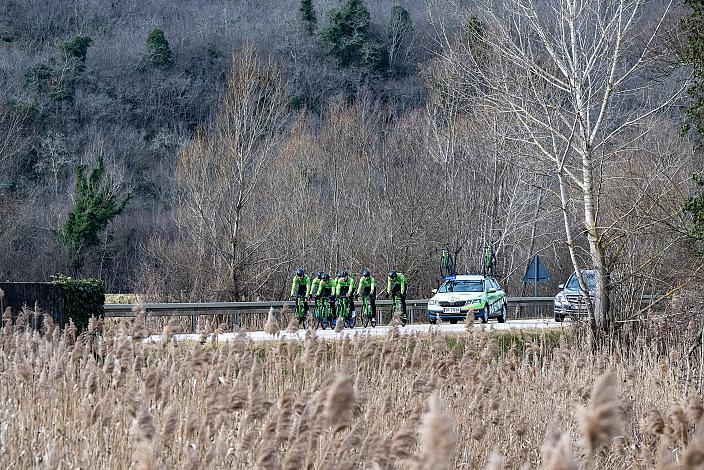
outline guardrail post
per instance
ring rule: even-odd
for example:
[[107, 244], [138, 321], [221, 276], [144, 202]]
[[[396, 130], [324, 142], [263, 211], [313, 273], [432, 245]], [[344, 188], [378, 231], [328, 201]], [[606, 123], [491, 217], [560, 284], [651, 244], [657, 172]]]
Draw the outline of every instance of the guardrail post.
[[194, 312], [191, 316], [191, 333], [194, 334], [196, 333], [197, 319], [197, 317], [195, 313]]

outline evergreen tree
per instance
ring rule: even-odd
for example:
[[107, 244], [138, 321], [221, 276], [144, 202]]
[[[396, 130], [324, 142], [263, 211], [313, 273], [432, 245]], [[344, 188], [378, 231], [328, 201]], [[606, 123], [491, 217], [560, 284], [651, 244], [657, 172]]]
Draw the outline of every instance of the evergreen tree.
[[694, 180], [700, 193], [691, 197], [686, 201], [684, 208], [685, 212], [691, 214], [693, 219], [693, 227], [690, 232], [691, 236], [699, 240], [704, 240], [704, 177], [698, 175], [694, 175]]
[[[704, 136], [704, 0], [684, 0], [685, 5], [690, 7], [689, 15], [683, 19], [682, 26], [687, 35], [687, 45], [682, 53], [684, 62], [692, 66], [693, 74], [691, 85], [688, 91], [690, 98], [690, 103], [686, 111], [687, 120], [685, 130], [694, 127], [700, 137]], [[700, 193], [689, 198], [684, 207], [684, 211], [692, 215], [694, 226], [691, 232], [692, 236], [700, 240], [704, 240], [704, 177], [695, 175], [694, 179]]]
[[362, 49], [370, 38], [369, 28], [370, 24], [370, 16], [369, 12], [361, 0], [348, 0], [341, 9], [334, 9], [329, 12], [327, 25], [321, 32], [321, 39], [328, 54], [334, 57], [340, 67], [346, 67], [360, 61]]
[[704, 136], [704, 0], [684, 0], [685, 4], [690, 7], [690, 14], [683, 19], [682, 24], [684, 30], [687, 34], [687, 44], [683, 52], [683, 62], [693, 66], [693, 79], [688, 92], [691, 98], [690, 104], [686, 112], [687, 118], [687, 126], [694, 126], [696, 130], [700, 135]]
[[388, 60], [390, 64], [394, 65], [402, 46], [413, 30], [412, 20], [408, 11], [402, 7], [397, 5], [392, 8], [388, 31], [389, 55]]
[[369, 74], [377, 73], [382, 74], [388, 70], [389, 66], [389, 51], [386, 46], [382, 43], [374, 41], [368, 41], [362, 46], [361, 53], [361, 63], [366, 73]]
[[149, 34], [146, 41], [149, 59], [153, 65], [165, 68], [170, 67], [173, 63], [173, 56], [170, 45], [163, 32], [163, 31], [157, 28], [152, 30]]
[[299, 7], [299, 12], [305, 31], [310, 35], [312, 35], [315, 29], [317, 22], [317, 17], [311, 0], [301, 0]]
[[115, 217], [123, 211], [129, 199], [129, 195], [118, 201], [116, 188], [111, 178], [105, 178], [105, 168], [103, 160], [99, 158], [95, 167], [91, 170], [90, 175], [86, 177], [86, 168], [83, 164], [76, 166], [75, 200], [73, 208], [69, 212], [67, 219], [56, 235], [57, 244], [65, 250], [69, 256], [74, 270], [78, 271], [83, 264], [83, 258], [87, 249], [99, 244], [99, 235]]

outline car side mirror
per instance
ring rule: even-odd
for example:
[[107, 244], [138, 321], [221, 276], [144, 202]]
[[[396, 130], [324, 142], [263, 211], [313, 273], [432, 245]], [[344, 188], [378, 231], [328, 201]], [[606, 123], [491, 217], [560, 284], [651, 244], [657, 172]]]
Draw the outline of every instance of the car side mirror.
[[564, 289], [564, 284], [560, 284], [556, 287], [561, 290]]
[[438, 290], [439, 289], [433, 289], [431, 290], [432, 294], [437, 294]]
[[496, 293], [497, 291], [497, 289], [495, 288], [490, 288], [488, 291], [488, 293]]

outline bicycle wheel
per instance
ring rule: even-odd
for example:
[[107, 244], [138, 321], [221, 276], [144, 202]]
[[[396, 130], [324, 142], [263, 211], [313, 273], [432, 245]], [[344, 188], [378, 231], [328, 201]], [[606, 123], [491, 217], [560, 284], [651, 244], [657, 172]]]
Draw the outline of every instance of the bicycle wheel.
[[374, 328], [374, 319], [372, 315], [371, 308], [369, 304], [369, 300], [366, 296], [363, 301], [362, 314], [362, 319], [363, 327], [366, 328], [370, 326]]
[[327, 326], [328, 322], [328, 318], [329, 312], [328, 314], [329, 306], [328, 304], [324, 299], [320, 304], [318, 311], [318, 323], [321, 329], [325, 330]]
[[354, 328], [356, 324], [356, 317], [352, 317], [352, 313], [351, 308], [349, 301], [349, 299], [345, 298], [345, 309], [344, 311], [345, 325], [350, 328]]
[[299, 323], [299, 327], [305, 329], [306, 329], [306, 316], [305, 311], [303, 307], [303, 301], [298, 297], [296, 303], [296, 307], [297, 318]]
[[340, 297], [339, 302], [338, 317], [342, 317], [346, 325], [348, 315], [347, 310], [347, 302], [346, 298], [342, 297]]

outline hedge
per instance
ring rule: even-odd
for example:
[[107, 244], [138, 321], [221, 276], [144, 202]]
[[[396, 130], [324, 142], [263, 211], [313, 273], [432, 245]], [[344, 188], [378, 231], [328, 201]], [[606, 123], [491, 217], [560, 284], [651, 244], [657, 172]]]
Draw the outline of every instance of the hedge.
[[64, 318], [71, 318], [79, 332], [83, 331], [88, 325], [89, 319], [93, 316], [100, 317], [104, 316], [105, 288], [103, 281], [100, 279], [75, 279], [59, 274], [52, 277], [52, 283], [59, 286], [61, 289], [64, 305]]

